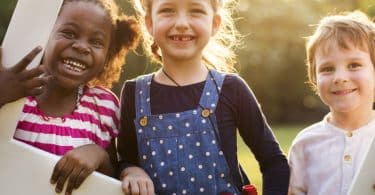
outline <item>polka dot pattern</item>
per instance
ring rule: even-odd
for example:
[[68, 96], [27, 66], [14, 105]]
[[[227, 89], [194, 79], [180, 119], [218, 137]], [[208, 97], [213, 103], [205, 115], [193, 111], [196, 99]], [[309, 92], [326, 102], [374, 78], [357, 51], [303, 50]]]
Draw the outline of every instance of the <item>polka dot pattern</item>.
[[[214, 71], [210, 71], [214, 78], [207, 79], [199, 104], [202, 106], [195, 109], [182, 112], [151, 115], [150, 104], [150, 89], [152, 75], [148, 75], [141, 77], [136, 80], [136, 106], [137, 110], [135, 124], [137, 131], [137, 139], [141, 165], [152, 178], [157, 194], [218, 194], [222, 192], [228, 192], [232, 194], [239, 193], [230, 180], [228, 166], [215, 134], [215, 130], [212, 124], [216, 124], [215, 110], [217, 105], [219, 95], [216, 88], [220, 89], [224, 78], [224, 74]], [[147, 117], [147, 125], [142, 127], [137, 121], [143, 117]], [[205, 117], [201, 114], [204, 109], [208, 109], [210, 113]]]

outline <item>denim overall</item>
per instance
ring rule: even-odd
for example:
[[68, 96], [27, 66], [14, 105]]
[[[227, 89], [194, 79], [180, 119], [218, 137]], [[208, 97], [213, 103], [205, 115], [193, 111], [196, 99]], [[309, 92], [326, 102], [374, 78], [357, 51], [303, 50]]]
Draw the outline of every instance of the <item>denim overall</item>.
[[224, 193], [227, 194], [239, 194], [238, 190], [232, 183], [228, 165], [218, 142], [216, 134], [217, 123], [214, 111], [215, 111], [219, 96], [218, 92], [220, 91], [225, 75], [216, 71], [210, 70], [200, 99], [199, 106], [195, 109], [177, 113], [169, 113], [157, 115], [151, 115], [150, 102], [150, 86], [153, 75], [147, 75], [137, 78], [136, 83], [135, 99], [136, 105], [136, 115], [135, 124], [137, 136], [139, 160], [141, 165], [146, 171], [152, 179], [157, 194], [204, 194], [215, 195]]

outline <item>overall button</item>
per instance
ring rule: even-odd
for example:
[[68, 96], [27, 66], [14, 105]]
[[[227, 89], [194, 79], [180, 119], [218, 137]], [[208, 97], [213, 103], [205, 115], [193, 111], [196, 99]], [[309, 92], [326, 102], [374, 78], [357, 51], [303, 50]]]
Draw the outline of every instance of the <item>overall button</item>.
[[347, 131], [347, 136], [350, 137], [354, 136], [353, 135], [353, 134], [350, 130], [348, 133]]
[[144, 117], [140, 119], [139, 124], [143, 127], [147, 125], [148, 124], [148, 120], [146, 116], [144, 116]]
[[203, 109], [201, 113], [202, 117], [203, 117], [207, 118], [210, 114], [210, 110], [208, 109], [204, 109], [204, 111]]
[[344, 158], [345, 161], [351, 161], [352, 157], [349, 155], [345, 155]]

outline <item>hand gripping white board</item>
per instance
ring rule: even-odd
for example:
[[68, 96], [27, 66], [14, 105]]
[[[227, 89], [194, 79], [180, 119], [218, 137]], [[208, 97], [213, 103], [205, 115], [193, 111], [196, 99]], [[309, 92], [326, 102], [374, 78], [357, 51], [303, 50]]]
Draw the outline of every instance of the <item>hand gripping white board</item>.
[[353, 182], [349, 190], [349, 191], [348, 195], [374, 195], [375, 193], [375, 189], [374, 191], [373, 186], [375, 183], [375, 171], [374, 167], [375, 163], [375, 139], [373, 139], [371, 144], [363, 161], [357, 173], [354, 177]]
[[[19, 115], [23, 107], [24, 99], [19, 100], [5, 105], [0, 109], [0, 195], [21, 195], [30, 194], [47, 195], [56, 194], [54, 190], [56, 186], [49, 184], [49, 179], [52, 173], [53, 168], [59, 157], [41, 150], [37, 149], [18, 141], [12, 139]], [[2, 63], [8, 67], [16, 64], [24, 56], [34, 48], [39, 45], [45, 47], [62, 3], [62, 0], [19, 0], [14, 12], [2, 45], [3, 49], [3, 59]], [[121, 185], [119, 181], [95, 172], [84, 181], [79, 189], [73, 191], [73, 195], [104, 195], [102, 194], [118, 195], [122, 194]], [[40, 62], [41, 54], [39, 54], [29, 66], [34, 67]]]

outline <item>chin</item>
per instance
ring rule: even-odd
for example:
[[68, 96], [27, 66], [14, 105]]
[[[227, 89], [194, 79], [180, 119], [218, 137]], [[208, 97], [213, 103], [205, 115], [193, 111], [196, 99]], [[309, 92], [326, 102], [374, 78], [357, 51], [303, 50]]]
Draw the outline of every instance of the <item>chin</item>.
[[195, 58], [195, 56], [193, 55], [188, 54], [186, 51], [185, 53], [177, 54], [172, 56], [174, 59], [179, 60], [191, 60]]
[[57, 80], [57, 85], [61, 87], [61, 88], [70, 89], [75, 89], [79, 87], [81, 85], [83, 85], [79, 82], [78, 82], [75, 80], [68, 79], [64, 78], [61, 78]]
[[347, 105], [340, 105], [342, 106], [337, 106], [331, 107], [331, 110], [335, 111], [333, 112], [342, 113], [349, 113], [357, 111], [359, 108], [358, 106], [354, 106], [353, 104], [353, 106]]

